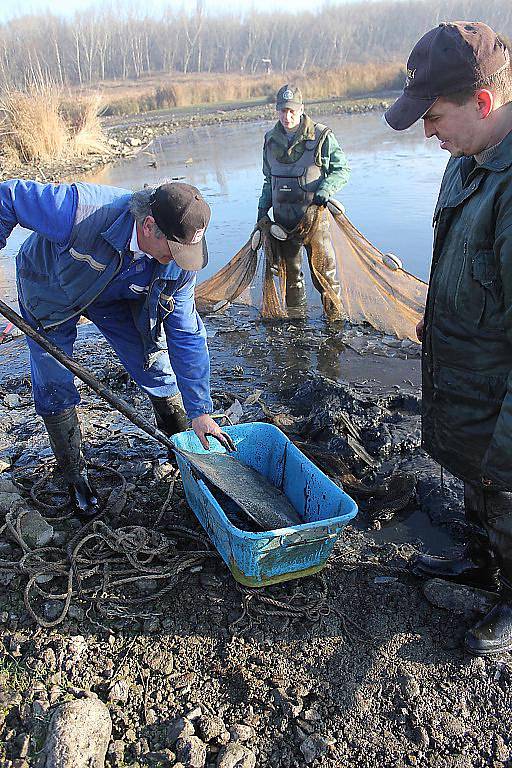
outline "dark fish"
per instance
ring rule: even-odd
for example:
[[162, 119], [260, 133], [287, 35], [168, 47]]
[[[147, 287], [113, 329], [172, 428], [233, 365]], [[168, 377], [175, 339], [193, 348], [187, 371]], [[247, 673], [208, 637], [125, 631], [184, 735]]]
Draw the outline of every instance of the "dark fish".
[[274, 486], [260, 473], [227, 454], [213, 452], [201, 454], [180, 450], [176, 452], [184, 457], [196, 471], [200, 473], [209, 483], [217, 488], [228, 497], [262, 530], [273, 530], [304, 524], [302, 520], [283, 492]]

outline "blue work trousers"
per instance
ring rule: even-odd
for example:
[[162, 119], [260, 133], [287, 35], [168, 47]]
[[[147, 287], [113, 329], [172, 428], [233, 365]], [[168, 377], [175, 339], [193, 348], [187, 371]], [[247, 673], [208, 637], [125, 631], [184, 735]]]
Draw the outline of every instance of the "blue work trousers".
[[[169, 397], [178, 393], [176, 378], [171, 366], [166, 349], [158, 356], [149, 369], [144, 370], [144, 351], [142, 341], [133, 320], [129, 302], [124, 299], [107, 303], [95, 302], [87, 308], [87, 317], [93, 322], [110, 344], [123, 366], [135, 382], [149, 395], [157, 397]], [[74, 383], [74, 375], [35, 342], [27, 337], [30, 354], [32, 388], [36, 413], [42, 416], [57, 414], [80, 402], [80, 396]], [[70, 357], [73, 353], [73, 347], [77, 334], [78, 317], [74, 317], [58, 326], [45, 332], [45, 336]], [[27, 321], [35, 327], [34, 321], [21, 305], [21, 312]]]

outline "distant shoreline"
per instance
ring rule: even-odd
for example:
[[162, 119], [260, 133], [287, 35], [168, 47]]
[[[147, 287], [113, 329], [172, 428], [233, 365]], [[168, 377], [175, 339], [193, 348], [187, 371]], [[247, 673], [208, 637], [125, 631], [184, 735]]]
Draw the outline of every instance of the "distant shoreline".
[[[30, 178], [43, 182], [55, 182], [77, 178], [136, 154], [159, 136], [176, 133], [181, 129], [228, 123], [272, 120], [276, 114], [274, 104], [262, 103], [233, 102], [228, 104], [201, 105], [122, 116], [104, 118], [103, 124], [111, 149], [110, 153], [97, 154], [68, 161], [57, 161], [51, 164], [28, 163], [18, 166], [10, 166], [0, 160], [0, 171], [4, 179], [13, 177]], [[385, 109], [393, 100], [396, 94], [385, 93], [355, 98], [339, 98], [310, 100], [306, 106], [315, 116], [345, 114], [358, 114]]]

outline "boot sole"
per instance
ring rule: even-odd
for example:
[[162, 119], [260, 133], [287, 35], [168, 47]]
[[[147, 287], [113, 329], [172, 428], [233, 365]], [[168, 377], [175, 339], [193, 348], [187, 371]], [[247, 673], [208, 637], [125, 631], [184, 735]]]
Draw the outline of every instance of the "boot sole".
[[417, 578], [426, 579], [438, 579], [452, 583], [477, 588], [486, 591], [494, 593], [499, 591], [499, 584], [497, 581], [490, 579], [481, 579], [467, 575], [461, 574], [457, 576], [452, 576], [445, 574], [429, 572], [411, 568], [410, 573]]
[[492, 656], [509, 652], [512, 650], [512, 640], [509, 644], [501, 648], [489, 649], [476, 649], [469, 647], [464, 641], [464, 649], [473, 656], [480, 656], [485, 657]]

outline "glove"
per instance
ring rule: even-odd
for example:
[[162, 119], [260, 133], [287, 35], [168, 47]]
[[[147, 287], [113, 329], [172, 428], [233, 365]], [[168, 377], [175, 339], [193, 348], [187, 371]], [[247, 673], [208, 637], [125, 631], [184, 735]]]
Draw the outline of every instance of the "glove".
[[321, 191], [317, 191], [314, 196], [313, 201], [314, 204], [320, 206], [326, 206], [331, 196], [327, 192]]
[[258, 208], [257, 223], [262, 219], [269, 220], [268, 211], [263, 210]]

